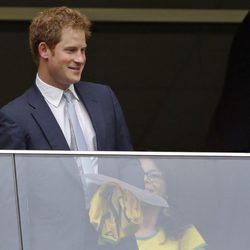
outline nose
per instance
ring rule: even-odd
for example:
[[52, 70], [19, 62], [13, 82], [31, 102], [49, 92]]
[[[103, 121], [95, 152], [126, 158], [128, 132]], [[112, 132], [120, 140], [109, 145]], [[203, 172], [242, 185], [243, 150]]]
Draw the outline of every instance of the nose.
[[145, 184], [146, 182], [150, 182], [149, 177], [147, 173], [144, 173], [144, 180]]
[[76, 54], [75, 61], [76, 62], [78, 63], [81, 64], [79, 63], [84, 64], [86, 60], [85, 52], [80, 51]]

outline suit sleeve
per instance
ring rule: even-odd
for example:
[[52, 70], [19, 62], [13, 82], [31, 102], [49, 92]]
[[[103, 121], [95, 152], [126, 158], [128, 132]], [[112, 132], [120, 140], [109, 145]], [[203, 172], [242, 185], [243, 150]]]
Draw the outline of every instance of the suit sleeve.
[[25, 149], [25, 137], [23, 132], [22, 131], [14, 121], [9, 118], [6, 114], [1, 111], [0, 112], [0, 149]]
[[129, 151], [133, 150], [129, 133], [128, 129], [123, 113], [122, 109], [115, 95], [111, 89], [110, 89], [115, 115], [115, 122], [116, 120], [115, 129], [115, 133], [116, 151]]

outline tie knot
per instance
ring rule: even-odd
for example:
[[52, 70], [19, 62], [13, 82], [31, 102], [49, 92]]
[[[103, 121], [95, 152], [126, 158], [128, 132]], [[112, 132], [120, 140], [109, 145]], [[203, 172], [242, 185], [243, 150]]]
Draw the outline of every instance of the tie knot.
[[71, 91], [69, 90], [65, 91], [64, 91], [63, 95], [66, 100], [68, 103], [72, 102], [73, 98], [73, 95]]

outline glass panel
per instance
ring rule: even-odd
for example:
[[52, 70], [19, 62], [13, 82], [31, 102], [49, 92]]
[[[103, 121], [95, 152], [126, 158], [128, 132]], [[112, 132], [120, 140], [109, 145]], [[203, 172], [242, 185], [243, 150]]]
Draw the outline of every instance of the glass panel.
[[248, 236], [250, 219], [248, 215], [250, 204], [249, 194], [250, 190], [250, 171], [249, 158], [237, 158], [193, 157], [172, 157], [168, 158], [154, 159], [155, 165], [159, 166], [162, 171], [166, 181], [166, 193], [169, 206], [169, 214], [177, 212], [178, 221], [181, 217], [180, 225], [186, 225], [191, 224], [195, 226], [203, 237], [208, 245], [205, 249], [221, 250], [232, 249], [244, 249], [248, 248], [250, 241]]
[[[136, 156], [112, 156], [78, 157], [58, 155], [38, 155], [17, 155], [16, 160], [24, 250], [57, 250], [130, 249], [136, 249], [136, 238], [139, 245], [139, 250], [158, 249], [155, 243], [168, 249], [207, 249], [220, 250], [247, 249], [250, 244], [249, 233], [250, 218], [248, 214], [250, 210], [250, 170], [248, 157], [223, 157], [201, 156]], [[86, 166], [90, 161], [93, 167], [93, 172], [86, 170]], [[86, 198], [86, 194], [94, 193], [92, 200]], [[84, 177], [80, 173], [81, 166], [85, 172]]]
[[87, 214], [84, 205], [84, 194], [80, 178], [73, 158], [52, 156], [17, 156], [16, 161], [18, 166], [17, 171], [19, 190], [21, 218], [22, 222], [23, 244], [25, 250], [38, 250], [43, 249], [50, 250], [82, 249], [85, 244], [84, 239], [86, 219]]
[[21, 242], [19, 238], [19, 233], [18, 212], [16, 204], [17, 204], [14, 180], [13, 161], [13, 155], [0, 155], [0, 249], [3, 250], [17, 249], [21, 249]]

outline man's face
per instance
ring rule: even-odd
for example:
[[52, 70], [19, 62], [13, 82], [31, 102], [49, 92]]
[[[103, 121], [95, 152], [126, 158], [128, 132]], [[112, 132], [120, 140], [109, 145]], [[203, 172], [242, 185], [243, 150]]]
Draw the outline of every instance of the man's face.
[[53, 50], [48, 49], [48, 56], [46, 66], [45, 75], [43, 80], [47, 83], [58, 88], [63, 89], [67, 89], [70, 84], [80, 81], [81, 76], [86, 60], [85, 49], [86, 51], [86, 43], [85, 32], [81, 30], [75, 30], [71, 28], [66, 28], [62, 30], [61, 41], [57, 44]]

